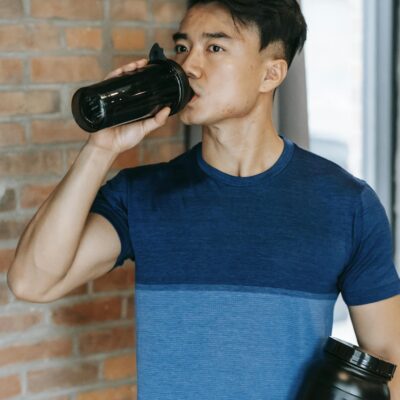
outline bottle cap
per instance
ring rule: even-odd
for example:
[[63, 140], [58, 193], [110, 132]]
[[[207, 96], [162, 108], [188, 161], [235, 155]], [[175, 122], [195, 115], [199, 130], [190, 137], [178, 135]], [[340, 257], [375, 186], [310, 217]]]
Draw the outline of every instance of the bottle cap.
[[164, 52], [163, 48], [160, 47], [158, 43], [154, 43], [149, 53], [149, 62], [153, 62], [155, 61], [162, 60], [167, 61], [167, 59], [164, 53]]
[[357, 346], [340, 339], [332, 337], [329, 337], [326, 343], [324, 351], [350, 364], [358, 367], [367, 371], [385, 378], [389, 380], [392, 378], [396, 369], [396, 365], [368, 353]]
[[180, 65], [173, 60], [169, 59], [165, 56], [163, 48], [160, 47], [158, 43], [154, 43], [150, 50], [149, 55], [149, 64], [166, 64], [174, 74], [179, 85], [179, 92], [180, 96], [176, 104], [172, 105], [170, 116], [174, 114], [186, 106], [186, 105], [191, 99], [194, 95], [194, 92], [190, 86], [189, 81], [184, 71]]

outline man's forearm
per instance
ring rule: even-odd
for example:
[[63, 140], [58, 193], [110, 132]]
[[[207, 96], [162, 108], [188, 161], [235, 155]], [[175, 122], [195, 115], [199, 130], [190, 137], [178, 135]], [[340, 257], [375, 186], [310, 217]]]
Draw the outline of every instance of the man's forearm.
[[89, 144], [84, 146], [73, 165], [64, 178], [35, 215], [23, 234], [18, 245], [15, 259], [8, 273], [8, 278], [10, 285], [17, 292], [25, 287], [35, 288], [39, 293], [47, 288], [40, 287], [42, 280], [37, 278], [39, 270], [45, 271], [48, 277], [54, 276], [54, 283], [63, 278], [67, 272], [74, 258], [79, 242], [92, 202], [108, 171], [116, 156]]
[[397, 357], [392, 355], [384, 359], [396, 365], [397, 366], [393, 379], [389, 382], [389, 386], [391, 398], [391, 400], [400, 400], [400, 356]]

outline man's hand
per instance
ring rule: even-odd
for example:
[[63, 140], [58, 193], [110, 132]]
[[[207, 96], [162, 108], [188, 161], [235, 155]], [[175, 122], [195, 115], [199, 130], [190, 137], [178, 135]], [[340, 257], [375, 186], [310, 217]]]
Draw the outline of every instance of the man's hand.
[[392, 400], [400, 400], [400, 294], [388, 299], [368, 304], [357, 306], [350, 306], [349, 311], [359, 346], [368, 352], [384, 359], [397, 365], [394, 377], [389, 383], [389, 386]]
[[[170, 110], [167, 106], [153, 118], [102, 130], [90, 135], [86, 145], [82, 148], [75, 161], [64, 178], [41, 206], [24, 231], [18, 244], [16, 254], [7, 276], [9, 286], [17, 298], [35, 302], [53, 301], [78, 285], [102, 275], [111, 268], [120, 250], [120, 241], [114, 229], [101, 217], [89, 216], [91, 206], [99, 189], [118, 154], [138, 144], [146, 134], [166, 123]], [[106, 78], [119, 76], [146, 65], [147, 58], [129, 64], [110, 73]], [[102, 249], [97, 251], [92, 249]]]
[[[89, 135], [88, 144], [109, 151], [114, 154], [118, 154], [135, 146], [150, 132], [164, 125], [166, 122], [171, 110], [169, 107], [163, 107], [154, 117], [139, 121], [114, 127], [107, 128]], [[135, 61], [113, 71], [107, 75], [105, 79], [122, 76], [144, 66], [148, 63], [148, 59], [140, 59], [142, 60]]]

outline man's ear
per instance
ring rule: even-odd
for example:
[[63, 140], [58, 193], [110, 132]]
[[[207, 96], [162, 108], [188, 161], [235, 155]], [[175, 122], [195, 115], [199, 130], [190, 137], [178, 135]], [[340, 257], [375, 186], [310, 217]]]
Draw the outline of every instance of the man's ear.
[[270, 60], [266, 61], [265, 66], [265, 70], [264, 79], [261, 85], [260, 92], [268, 92], [272, 91], [278, 87], [283, 82], [287, 75], [288, 69], [288, 65], [285, 59], [276, 59], [274, 60]]

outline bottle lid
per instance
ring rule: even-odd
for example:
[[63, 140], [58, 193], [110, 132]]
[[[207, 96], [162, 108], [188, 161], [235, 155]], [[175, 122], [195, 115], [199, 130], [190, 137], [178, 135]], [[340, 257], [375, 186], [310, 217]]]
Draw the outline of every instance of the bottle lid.
[[164, 49], [160, 47], [158, 43], [154, 43], [150, 50], [149, 55], [149, 62], [152, 62], [161, 60], [166, 61], [168, 60], [165, 55], [164, 53]]
[[339, 358], [344, 361], [367, 371], [385, 378], [391, 380], [396, 369], [396, 365], [368, 353], [357, 346], [340, 339], [332, 337], [329, 337], [325, 346], [325, 352], [329, 353]]
[[160, 47], [158, 43], [154, 43], [149, 53], [149, 63], [156, 64], [167, 64], [172, 71], [174, 71], [175, 76], [179, 85], [179, 92], [180, 96], [176, 104], [172, 105], [172, 107], [170, 115], [173, 115], [186, 106], [186, 105], [191, 99], [194, 95], [194, 92], [190, 85], [186, 74], [179, 64], [172, 60], [167, 58], [164, 53], [164, 49]]

